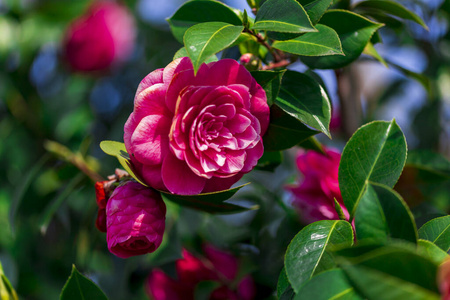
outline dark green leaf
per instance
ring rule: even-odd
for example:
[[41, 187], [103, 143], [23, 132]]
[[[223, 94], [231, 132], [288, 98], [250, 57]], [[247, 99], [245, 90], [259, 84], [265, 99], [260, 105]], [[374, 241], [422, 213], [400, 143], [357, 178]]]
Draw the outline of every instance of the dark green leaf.
[[288, 280], [285, 268], [283, 266], [283, 268], [280, 273], [277, 285], [277, 295], [278, 299], [282, 300], [283, 299], [285, 300], [292, 299], [295, 294]]
[[414, 219], [407, 205], [403, 200], [400, 195], [388, 187], [383, 185], [373, 183], [369, 183], [356, 209], [355, 218], [355, 229], [358, 240], [366, 238], [379, 239], [385, 239], [388, 237], [398, 239], [402, 239], [413, 243], [417, 243], [417, 231]]
[[292, 240], [287, 249], [285, 257], [285, 267], [288, 279], [291, 284], [294, 291], [298, 292], [301, 286], [313, 276], [323, 271], [334, 267], [335, 263], [332, 257], [327, 251], [331, 246], [340, 246], [345, 247], [353, 245], [353, 231], [351, 225], [347, 221], [326, 220], [313, 223], [302, 229]]
[[287, 70], [283, 77], [279, 95], [275, 102], [280, 108], [293, 117], [310, 127], [324, 133], [330, 138], [329, 126], [331, 115], [331, 109], [330, 102], [327, 95], [321, 85], [309, 76], [298, 72]]
[[397, 181], [405, 164], [407, 147], [405, 138], [401, 130], [394, 120], [390, 122], [384, 121], [376, 121], [365, 125], [359, 128], [353, 135], [344, 148], [339, 168], [339, 184], [344, 203], [352, 219], [368, 182], [380, 183], [392, 188]]
[[348, 65], [359, 57], [375, 31], [383, 25], [370, 21], [370, 20], [349, 11], [339, 10], [328, 10], [323, 16], [321, 20], [321, 24], [328, 26], [334, 29], [337, 33], [341, 42], [343, 51], [345, 56], [301, 57], [303, 62], [311, 68], [316, 69], [336, 69]]
[[107, 154], [113, 156], [115, 156], [124, 169], [137, 181], [142, 184], [142, 185], [147, 186], [140, 178], [135, 173], [132, 168], [133, 168], [130, 161], [129, 155], [126, 151], [126, 149], [124, 143], [114, 141], [110, 141], [106, 140], [107, 141], [102, 141], [100, 144], [100, 148]]
[[265, 90], [268, 104], [270, 107], [274, 103], [278, 95], [281, 84], [282, 78], [286, 70], [280, 71], [252, 71], [251, 73], [260, 86]]
[[326, 155], [324, 148], [324, 146], [318, 141], [316, 137], [312, 136], [303, 141], [298, 144], [298, 146], [304, 149], [311, 150], [313, 150], [324, 155]]
[[292, 33], [300, 33], [316, 31], [303, 7], [295, 0], [267, 0], [260, 8], [256, 16], [254, 25], [252, 29], [257, 30], [262, 30]]
[[436, 245], [433, 243], [427, 240], [419, 239], [418, 242], [418, 253], [432, 261], [436, 264], [441, 264], [444, 260], [449, 258], [449, 257], [448, 253], [444, 251]]
[[258, 160], [258, 164], [255, 167], [255, 169], [273, 172], [277, 166], [278, 167], [281, 163], [283, 158], [282, 153], [283, 152], [277, 151], [269, 151], [265, 150], [263, 156]]
[[275, 41], [272, 46], [277, 49], [293, 54], [307, 56], [315, 56], [334, 55], [338, 54], [343, 55], [341, 43], [337, 34], [333, 29], [324, 25], [319, 24], [315, 25], [319, 32], [310, 32], [293, 39], [285, 41]]
[[369, 299], [381, 299], [385, 300], [404, 299], [418, 299], [428, 300], [440, 298], [438, 292], [436, 281], [437, 265], [426, 258], [416, 253], [412, 249], [384, 246], [351, 259], [338, 258], [340, 265], [344, 270], [352, 284], [361, 294]]
[[198, 24], [191, 27], [186, 31], [183, 40], [188, 54], [192, 62], [195, 72], [199, 69], [200, 65], [210, 57], [231, 45], [240, 35], [244, 27], [242, 26], [236, 26], [228, 23], [218, 22], [207, 22]]
[[442, 217], [436, 218], [428, 222], [423, 225], [419, 230], [419, 238], [430, 241], [446, 252], [450, 251], [450, 216], [446, 216]]
[[222, 191], [195, 195], [177, 195], [162, 191], [161, 192], [162, 197], [166, 200], [171, 201], [180, 205], [203, 211], [214, 214], [215, 213], [233, 213], [245, 211], [251, 209], [257, 209], [257, 206], [249, 208], [244, 207], [229, 203], [225, 201], [232, 197], [235, 193], [247, 184], [238, 187]]
[[411, 11], [406, 8], [400, 4], [393, 1], [379, 0], [369, 0], [367, 1], [363, 1], [356, 4], [354, 8], [363, 12], [367, 10], [371, 10], [375, 9], [380, 11], [382, 13], [393, 15], [400, 18], [409, 20], [413, 21], [417, 23], [426, 29], [428, 28], [422, 19], [418, 15]]
[[196, 0], [194, 1], [189, 1], [185, 3], [176, 11], [174, 15], [167, 20], [174, 36], [179, 42], [183, 43], [183, 36], [188, 28], [196, 24], [206, 22], [223, 22], [235, 25], [241, 25], [242, 21], [234, 11], [229, 7], [218, 1], [208, 0]]
[[346, 278], [345, 273], [340, 269], [334, 269], [332, 270], [326, 271], [312, 278], [301, 287], [294, 299], [295, 300], [309, 299], [320, 300], [359, 300], [364, 299], [356, 293], [355, 289], [350, 284]]
[[45, 235], [48, 227], [54, 215], [63, 203], [71, 194], [74, 190], [82, 181], [85, 177], [85, 174], [80, 173], [72, 179], [70, 181], [67, 185], [51, 202], [44, 210], [41, 216], [39, 223], [39, 227], [42, 234]]
[[292, 147], [314, 135], [320, 132], [310, 129], [298, 120], [285, 112], [276, 105], [273, 105], [270, 110], [270, 122], [268, 130], [263, 137], [264, 147], [265, 151], [278, 151], [288, 149]]
[[66, 283], [63, 288], [60, 298], [62, 300], [67, 300], [92, 299], [96, 299], [100, 300], [104, 299], [106, 300], [107, 298], [100, 288], [93, 282], [80, 273], [73, 264], [72, 272]]
[[406, 166], [411, 167], [425, 171], [446, 179], [450, 179], [450, 161], [440, 154], [427, 150], [415, 150], [408, 152], [408, 157], [406, 162]]
[[15, 231], [15, 221], [16, 215], [21, 203], [25, 193], [44, 165], [50, 158], [50, 154], [45, 154], [33, 166], [29, 171], [23, 180], [16, 186], [13, 198], [10, 207], [8, 216], [11, 230], [14, 234]]
[[202, 281], [195, 286], [194, 295], [194, 299], [199, 300], [207, 300], [211, 299], [211, 295], [213, 291], [220, 287], [220, 283], [216, 281]]
[[304, 6], [305, 9], [311, 21], [314, 25], [319, 22], [319, 21], [325, 12], [331, 4], [332, 4], [333, 0], [314, 0], [316, 1], [312, 1]]

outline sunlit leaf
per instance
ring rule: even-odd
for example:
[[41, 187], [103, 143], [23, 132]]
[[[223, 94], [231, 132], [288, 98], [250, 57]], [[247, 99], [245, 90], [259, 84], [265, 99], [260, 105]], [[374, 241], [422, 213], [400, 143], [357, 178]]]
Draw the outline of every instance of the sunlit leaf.
[[369, 183], [356, 209], [355, 218], [355, 229], [358, 240], [368, 238], [382, 240], [388, 237], [398, 239], [402, 239], [413, 243], [417, 243], [417, 230], [413, 216], [408, 207], [399, 194], [388, 187], [383, 185], [373, 183]]
[[329, 126], [331, 117], [331, 108], [330, 101], [326, 93], [320, 84], [311, 77], [307, 75], [298, 72], [287, 70], [283, 77], [279, 95], [275, 102], [277, 106], [284, 110], [288, 114], [314, 129], [324, 133], [330, 138]]
[[323, 16], [319, 23], [330, 27], [336, 31], [342, 44], [342, 49], [345, 56], [335, 55], [331, 56], [311, 57], [302, 57], [301, 60], [312, 69], [335, 69], [343, 67], [349, 64], [358, 58], [361, 54], [374, 33], [378, 29], [382, 26], [382, 24], [376, 23], [364, 17], [349, 11], [341, 10], [328, 10]]
[[443, 217], [435, 218], [424, 224], [419, 230], [419, 238], [430, 241], [446, 252], [450, 251], [450, 216], [445, 216]]
[[267, 0], [260, 8], [256, 16], [254, 25], [251, 29], [291, 33], [300, 33], [316, 31], [303, 7], [295, 0]]
[[240, 35], [244, 27], [242, 26], [236, 26], [228, 23], [218, 22], [209, 22], [205, 23], [201, 23], [193, 26], [187, 30], [184, 36], [184, 42], [186, 50], [192, 62], [195, 71], [199, 69], [200, 65], [213, 55], [219, 52], [232, 44]]
[[288, 247], [285, 257], [285, 267], [288, 279], [291, 284], [294, 291], [298, 292], [301, 286], [308, 280], [315, 275], [321, 272], [335, 267], [335, 263], [332, 257], [326, 250], [331, 246], [338, 246], [345, 247], [353, 245], [353, 230], [349, 222], [343, 221], [324, 220], [313, 223], [302, 229], [292, 240]]
[[390, 122], [384, 121], [377, 121], [364, 125], [355, 132], [344, 148], [339, 168], [339, 184], [344, 203], [352, 218], [367, 186], [368, 182], [380, 183], [392, 188], [397, 181], [405, 164], [407, 148], [405, 138], [401, 130], [394, 120]]
[[197, 0], [193, 1], [187, 1], [167, 20], [174, 36], [179, 42], [183, 43], [183, 36], [188, 28], [199, 23], [210, 22], [223, 22], [235, 25], [241, 25], [242, 21], [236, 13], [229, 7], [219, 1], [209, 0]]

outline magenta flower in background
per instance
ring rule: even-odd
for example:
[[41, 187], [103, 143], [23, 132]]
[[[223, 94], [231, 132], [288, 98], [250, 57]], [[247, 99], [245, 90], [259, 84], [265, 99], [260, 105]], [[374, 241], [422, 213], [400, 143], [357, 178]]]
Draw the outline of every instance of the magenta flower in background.
[[153, 252], [160, 246], [164, 234], [166, 207], [159, 193], [153, 190], [133, 181], [129, 181], [124, 184], [117, 187], [109, 199], [106, 206], [107, 241], [110, 252], [121, 258], [126, 258]]
[[238, 261], [235, 257], [210, 245], [208, 245], [203, 248], [205, 256], [201, 258], [197, 258], [186, 250], [183, 250], [183, 259], [176, 260], [177, 279], [173, 279], [160, 270], [156, 269], [152, 271], [147, 280], [146, 285], [147, 292], [151, 299], [156, 300], [193, 300], [195, 289], [198, 283], [205, 280], [219, 282], [220, 286], [212, 292], [209, 299], [214, 300], [250, 300], [254, 299], [256, 292], [253, 280], [250, 276], [246, 276], [237, 281], [238, 270], [239, 266]]
[[444, 300], [450, 300], [450, 259], [445, 259], [440, 265], [438, 269], [437, 280], [438, 286], [441, 293], [441, 299]]
[[136, 32], [136, 28], [133, 16], [123, 5], [110, 1], [99, 1], [93, 3], [84, 15], [81, 16], [70, 24], [65, 34], [63, 49], [65, 59], [73, 70], [82, 72], [99, 71], [107, 69], [126, 60], [130, 55], [134, 47]]
[[265, 92], [246, 69], [234, 60], [226, 59], [202, 65], [195, 76], [189, 57], [176, 60], [163, 69], [155, 70], [142, 80], [136, 92], [134, 110], [125, 125], [124, 142], [135, 172], [149, 185], [157, 189], [179, 194], [190, 195], [227, 189], [255, 166], [263, 153], [262, 137], [266, 131], [269, 123], [269, 108], [267, 104]]
[[288, 190], [292, 192], [293, 196], [293, 205], [298, 208], [303, 219], [308, 222], [314, 222], [319, 220], [334, 219], [340, 219], [335, 209], [334, 198], [340, 203], [345, 215], [348, 217], [348, 213], [343, 204], [343, 200], [340, 192], [338, 180], [338, 171], [341, 154], [329, 149], [325, 149], [326, 155], [313, 151], [300, 152], [296, 159], [297, 167], [303, 176], [303, 180], [296, 186], [289, 186]]

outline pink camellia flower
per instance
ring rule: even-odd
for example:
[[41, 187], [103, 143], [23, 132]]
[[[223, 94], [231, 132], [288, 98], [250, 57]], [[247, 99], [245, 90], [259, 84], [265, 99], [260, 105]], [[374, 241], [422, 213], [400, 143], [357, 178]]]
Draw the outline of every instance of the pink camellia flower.
[[117, 187], [107, 202], [106, 210], [107, 238], [108, 248], [110, 252], [121, 258], [126, 258], [153, 252], [160, 246], [165, 228], [165, 221], [166, 207], [159, 193], [153, 190], [133, 181], [129, 181], [124, 184]]
[[123, 5], [110, 1], [98, 1], [93, 3], [86, 13], [74, 21], [68, 28], [65, 35], [64, 44], [64, 55], [66, 60], [73, 70], [84, 72], [99, 71], [107, 69], [113, 65], [125, 61], [130, 55], [133, 49], [135, 40], [136, 30], [134, 19], [131, 13]]
[[194, 300], [195, 287], [202, 281], [216, 281], [221, 285], [211, 293], [209, 299], [214, 300], [250, 300], [254, 299], [256, 292], [253, 280], [249, 275], [236, 282], [236, 278], [238, 273], [238, 260], [230, 254], [217, 249], [210, 245], [204, 246], [205, 257], [198, 258], [187, 251], [183, 249], [183, 259], [176, 260], [177, 280], [173, 279], [160, 270], [156, 269], [152, 271], [146, 282], [146, 290], [151, 299], [156, 300]]
[[138, 88], [135, 96], [134, 109], [125, 125], [124, 142], [135, 172], [149, 185], [157, 189], [179, 194], [190, 195], [227, 189], [253, 168], [263, 153], [262, 135], [266, 132], [269, 121], [269, 108], [266, 102], [265, 92], [246, 69], [234, 60], [226, 59], [202, 65], [195, 76], [191, 61], [186, 57], [175, 60], [165, 68], [156, 70], [143, 79]]
[[311, 150], [310, 151], [302, 152], [298, 155], [296, 161], [298, 169], [303, 175], [303, 179], [298, 186], [291, 186], [287, 188], [293, 193], [293, 205], [299, 209], [302, 216], [307, 222], [312, 222], [320, 220], [333, 219], [340, 219], [335, 209], [334, 197], [338, 201], [343, 209], [345, 215], [348, 217], [348, 213], [343, 204], [343, 200], [340, 192], [338, 180], [338, 171], [341, 154], [332, 150], [325, 149], [325, 155]]

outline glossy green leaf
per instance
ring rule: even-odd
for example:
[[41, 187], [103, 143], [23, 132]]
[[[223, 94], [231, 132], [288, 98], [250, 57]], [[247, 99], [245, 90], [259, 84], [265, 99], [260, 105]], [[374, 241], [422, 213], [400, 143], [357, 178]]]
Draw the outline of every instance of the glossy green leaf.
[[363, 1], [356, 4], [354, 8], [356, 10], [363, 11], [361, 12], [376, 10], [380, 11], [380, 13], [388, 14], [404, 19], [413, 21], [417, 23], [426, 29], [428, 29], [427, 25], [424, 22], [418, 15], [398, 3], [393, 1], [379, 0], [366, 0], [368, 1]]
[[304, 8], [309, 16], [312, 23], [313, 24], [317, 24], [325, 12], [330, 6], [332, 4], [333, 0], [316, 0], [310, 2], [304, 6]]
[[405, 138], [401, 130], [393, 119], [391, 122], [383, 121], [378, 121], [372, 122], [361, 127], [355, 132], [346, 145], [343, 151], [339, 168], [339, 184], [344, 203], [352, 218], [363, 195], [368, 182], [380, 183], [392, 188], [397, 181], [405, 164], [407, 148]]
[[184, 39], [185, 48], [192, 62], [195, 71], [199, 69], [200, 65], [213, 55], [219, 52], [232, 44], [240, 35], [244, 27], [242, 26], [236, 26], [228, 23], [218, 22], [207, 22], [198, 24], [191, 27], [185, 32]]
[[368, 299], [381, 299], [385, 300], [404, 299], [425, 300], [440, 299], [436, 282], [437, 264], [411, 250], [394, 247], [384, 246], [350, 259], [339, 258], [337, 259], [352, 284], [362, 295]]
[[419, 239], [418, 242], [418, 253], [432, 261], [436, 264], [441, 264], [444, 260], [449, 258], [449, 257], [448, 253], [444, 251], [435, 244], [427, 240]]
[[283, 300], [285, 300], [292, 299], [295, 294], [288, 280], [285, 268], [283, 266], [283, 268], [280, 273], [277, 285], [277, 295], [278, 299]]
[[207, 0], [196, 0], [186, 2], [176, 11], [174, 15], [167, 20], [174, 36], [179, 42], [183, 43], [183, 36], [188, 28], [199, 23], [210, 22], [223, 22], [235, 25], [241, 25], [242, 21], [236, 13], [229, 7], [219, 1]]
[[63, 288], [60, 298], [62, 300], [68, 300], [91, 299], [96, 299], [100, 300], [104, 299], [106, 300], [107, 298], [100, 288], [93, 282], [89, 279], [84, 276], [78, 271], [74, 265], [73, 265], [71, 274]]
[[323, 271], [334, 267], [335, 263], [332, 257], [326, 250], [333, 246], [340, 246], [344, 247], [353, 245], [353, 231], [351, 225], [347, 221], [326, 220], [313, 223], [302, 229], [292, 240], [287, 249], [285, 257], [285, 267], [288, 279], [291, 284], [294, 291], [298, 292], [301, 286], [313, 276]]
[[293, 54], [307, 56], [313, 56], [336, 55], [338, 54], [343, 55], [341, 43], [337, 34], [333, 29], [324, 25], [319, 24], [315, 25], [319, 32], [310, 32], [293, 39], [285, 41], [275, 41], [272, 46], [277, 49]]
[[171, 201], [180, 205], [203, 211], [214, 214], [216, 213], [220, 213], [224, 214], [229, 213], [235, 213], [245, 211], [251, 209], [257, 209], [258, 205], [250, 208], [244, 207], [230, 203], [224, 201], [229, 199], [239, 190], [247, 184], [245, 184], [234, 188], [217, 192], [207, 193], [195, 195], [180, 195], [172, 194], [167, 192], [161, 191], [161, 196], [166, 200]]
[[386, 186], [369, 182], [356, 210], [355, 215], [355, 229], [358, 240], [367, 238], [378, 239], [385, 239], [388, 237], [396, 239], [402, 239], [413, 243], [417, 243], [417, 230], [413, 216], [406, 204], [398, 193]]
[[279, 95], [275, 102], [280, 108], [293, 117], [305, 124], [325, 134], [330, 137], [329, 127], [331, 116], [331, 107], [329, 98], [321, 85], [311, 77], [307, 75], [298, 72], [287, 70], [283, 77]]
[[450, 216], [446, 216], [442, 217], [439, 217], [431, 220], [424, 224], [419, 230], [419, 238], [430, 241], [446, 252], [450, 251]]
[[142, 185], [147, 186], [133, 170], [133, 168], [131, 164], [129, 155], [126, 150], [124, 143], [113, 141], [109, 141], [107, 140], [100, 143], [100, 147], [102, 151], [109, 155], [114, 156], [118, 159], [119, 162], [126, 171], [137, 181]]
[[376, 23], [368, 19], [349, 11], [341, 10], [328, 10], [323, 16], [320, 22], [322, 24], [332, 28], [337, 32], [342, 45], [342, 49], [345, 56], [339, 56], [307, 57], [302, 57], [301, 60], [312, 69], [335, 69], [343, 67], [349, 64], [358, 58], [361, 54], [374, 33], [378, 29], [383, 25]]
[[289, 115], [276, 105], [273, 105], [270, 110], [270, 123], [268, 129], [263, 138], [264, 147], [265, 151], [278, 151], [288, 149], [292, 147], [314, 135], [319, 133], [319, 131], [312, 130], [295, 118]]
[[257, 13], [254, 25], [251, 29], [256, 30], [262, 30], [291, 33], [300, 33], [316, 31], [303, 7], [295, 0], [266, 0]]
[[326, 271], [312, 278], [302, 286], [294, 298], [294, 300], [310, 299], [319, 300], [359, 300], [363, 299], [350, 284], [346, 278], [345, 273], [340, 269], [335, 269]]
[[[176, 52], [173, 58], [173, 60], [184, 57], [188, 57], [188, 54], [185, 47], [182, 47]], [[216, 55], [212, 55], [204, 62], [207, 63], [218, 61], [218, 59]]]
[[450, 179], [450, 161], [440, 154], [427, 150], [414, 150], [408, 152], [408, 157], [406, 162], [406, 166], [407, 166], [422, 170], [433, 174], [446, 179]]
[[268, 104], [270, 107], [274, 103], [278, 95], [280, 89], [281, 83], [282, 78], [286, 70], [280, 71], [252, 71], [251, 73], [259, 85], [265, 90]]

